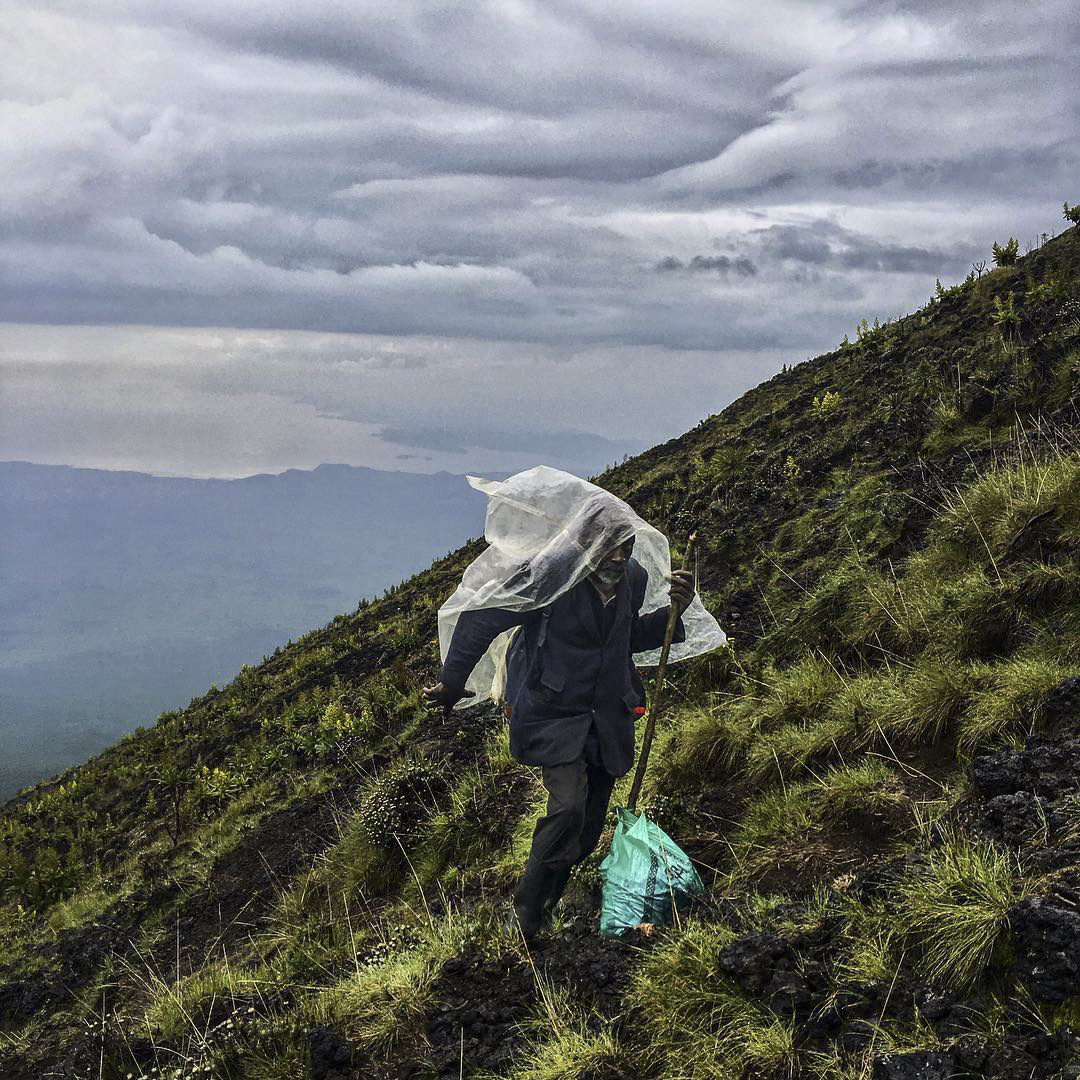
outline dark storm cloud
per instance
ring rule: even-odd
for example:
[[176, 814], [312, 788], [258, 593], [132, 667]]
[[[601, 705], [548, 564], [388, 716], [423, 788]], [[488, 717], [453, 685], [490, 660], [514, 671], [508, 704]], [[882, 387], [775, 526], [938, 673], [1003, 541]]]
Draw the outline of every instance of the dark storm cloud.
[[948, 250], [930, 250], [919, 246], [884, 243], [828, 221], [816, 221], [806, 225], [775, 225], [751, 234], [749, 240], [761, 260], [779, 262], [789, 261], [820, 266], [831, 266], [847, 270], [866, 270], [890, 273], [939, 273], [955, 256]]
[[765, 347], [785, 337], [741, 315], [746, 286], [784, 322], [799, 321], [789, 285], [813, 266], [827, 292], [844, 280], [851, 298], [881, 286], [857, 275], [887, 274], [895, 304], [926, 291], [903, 276], [935, 277], [967, 259], [990, 208], [984, 192], [1009, 192], [1010, 213], [1040, 223], [1077, 167], [1076, 120], [1065, 89], [1074, 64], [1062, 5], [922, 10], [773, 3], [735, 7], [600, 3], [442, 6], [189, 0], [182, 4], [105, 0], [91, 9], [69, 2], [13, 5], [9, 30], [38, 60], [8, 67], [3, 111], [5, 175], [17, 178], [0, 196], [0, 221], [10, 242], [0, 259], [0, 317], [22, 320], [242, 325], [565, 342], [639, 342], [698, 349], [722, 319], [730, 341]]
[[717, 272], [722, 274], [733, 273], [745, 277], [755, 276], [757, 269], [753, 262], [744, 256], [734, 258], [724, 255], [715, 256], [695, 255], [685, 263], [671, 255], [657, 262], [656, 269], [661, 272], [687, 271], [692, 272]]

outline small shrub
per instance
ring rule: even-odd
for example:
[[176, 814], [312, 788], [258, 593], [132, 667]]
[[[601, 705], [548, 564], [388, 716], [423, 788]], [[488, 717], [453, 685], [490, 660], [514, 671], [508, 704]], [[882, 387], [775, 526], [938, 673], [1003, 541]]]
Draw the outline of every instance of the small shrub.
[[1067, 202], [1063, 202], [1063, 217], [1073, 224], [1080, 224], [1080, 204], [1070, 206]]
[[1017, 337], [1019, 333], [1020, 317], [1015, 305], [1015, 295], [1011, 290], [1003, 303], [1001, 296], [994, 296], [994, 310], [989, 317], [996, 328], [1002, 345], [1006, 345], [1009, 339]]
[[1068, 295], [1065, 280], [1059, 277], [1048, 277], [1044, 280], [1029, 287], [1027, 295], [1027, 301], [1038, 304], [1051, 305], [1060, 303], [1066, 299]]
[[399, 841], [405, 843], [413, 838], [420, 822], [434, 805], [437, 793], [445, 785], [445, 773], [436, 762], [425, 758], [410, 758], [388, 769], [373, 783], [358, 812], [358, 817], [372, 843], [378, 847], [397, 850]]
[[939, 300], [947, 299], [961, 294], [973, 286], [977, 280], [974, 268], [960, 283], [947, 287], [943, 286], [940, 279], [936, 279], [935, 294], [934, 299]]
[[1016, 238], [1010, 237], [1006, 244], [1000, 246], [997, 242], [993, 242], [992, 251], [993, 262], [999, 267], [1011, 265], [1016, 263], [1019, 253], [1019, 244]]
[[827, 390], [821, 398], [815, 395], [812, 405], [812, 411], [815, 419], [819, 421], [825, 421], [831, 418], [837, 411], [841, 403], [841, 396], [837, 390]]
[[301, 678], [325, 667], [332, 661], [334, 653], [332, 648], [328, 646], [323, 646], [297, 657], [293, 662], [290, 668], [290, 675], [294, 678]]

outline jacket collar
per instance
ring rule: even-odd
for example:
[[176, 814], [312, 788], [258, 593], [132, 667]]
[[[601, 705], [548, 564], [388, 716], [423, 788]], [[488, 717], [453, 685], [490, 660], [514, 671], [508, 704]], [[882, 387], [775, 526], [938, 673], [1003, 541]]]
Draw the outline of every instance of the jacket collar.
[[[574, 610], [577, 618], [594, 638], [599, 642], [603, 640], [596, 620], [590, 593], [597, 590], [587, 579], [583, 579], [580, 584]], [[611, 602], [616, 605], [615, 617], [613, 628], [618, 625], [629, 606], [630, 600], [629, 569], [619, 582], [616, 588], [615, 597]]]

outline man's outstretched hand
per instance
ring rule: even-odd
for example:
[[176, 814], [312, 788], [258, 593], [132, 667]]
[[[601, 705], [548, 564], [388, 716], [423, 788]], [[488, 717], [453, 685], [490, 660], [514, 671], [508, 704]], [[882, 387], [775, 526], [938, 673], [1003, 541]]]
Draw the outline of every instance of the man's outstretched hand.
[[442, 711], [448, 717], [454, 705], [461, 699], [475, 696], [474, 692], [462, 689], [456, 690], [446, 687], [441, 681], [430, 687], [423, 687], [421, 691], [423, 704], [432, 712]]
[[679, 616], [689, 607], [696, 593], [693, 574], [690, 570], [674, 569], [667, 579], [671, 582], [670, 591], [670, 604], [675, 607]]

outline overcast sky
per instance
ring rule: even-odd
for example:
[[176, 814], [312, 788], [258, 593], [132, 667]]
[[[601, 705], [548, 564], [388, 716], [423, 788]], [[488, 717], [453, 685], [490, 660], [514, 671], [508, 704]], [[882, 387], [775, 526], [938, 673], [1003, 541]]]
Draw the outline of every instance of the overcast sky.
[[832, 347], [864, 317], [892, 318], [913, 308], [1012, 233], [1024, 248], [1061, 227], [1061, 201], [1080, 202], [1079, 26], [1073, 2], [828, 3], [620, 0], [365, 3], [361, 0], [0, 1], [0, 458], [221, 477], [339, 462], [415, 471], [512, 469], [542, 462], [586, 470], [680, 433], [780, 368]]

